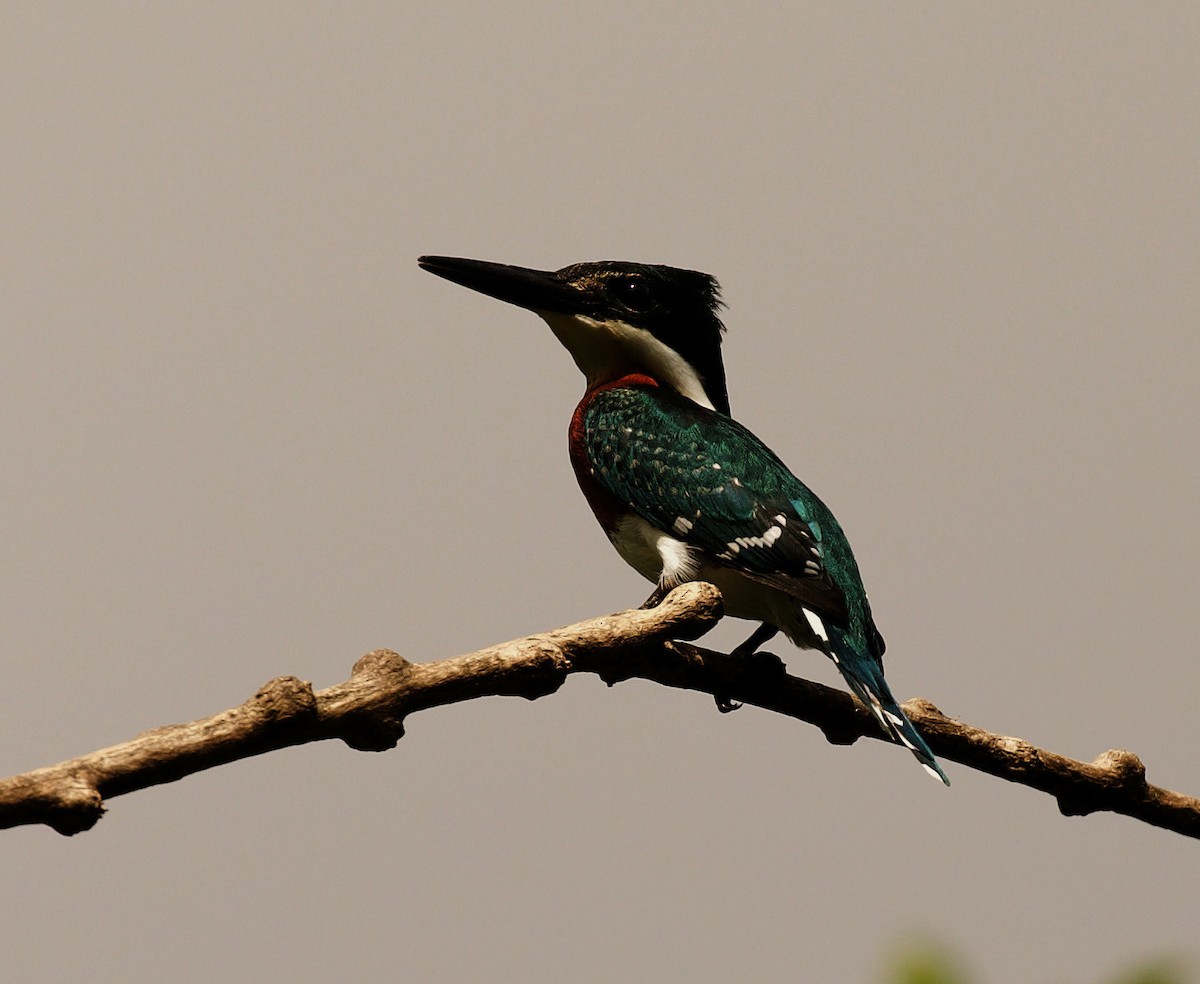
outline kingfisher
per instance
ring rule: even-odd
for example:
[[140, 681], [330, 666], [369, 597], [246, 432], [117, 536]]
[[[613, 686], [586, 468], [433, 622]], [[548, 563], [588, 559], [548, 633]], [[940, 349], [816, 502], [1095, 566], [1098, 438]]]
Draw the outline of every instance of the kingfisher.
[[582, 262], [551, 271], [455, 257], [423, 256], [417, 261], [423, 269], [458, 284], [531, 311], [543, 318], [586, 378], [586, 390], [568, 425], [570, 458], [577, 481], [602, 528], [622, 558], [656, 587], [643, 607], [654, 607], [677, 584], [698, 579], [718, 586], [728, 614], [761, 623], [732, 654], [748, 659], [780, 631], [798, 648], [819, 650], [832, 660], [855, 695], [868, 707], [892, 740], [908, 748], [929, 773], [949, 786], [948, 777], [893, 695], [883, 673], [884, 640], [877, 629], [851, 546], [832, 512], [761, 440], [731, 416], [722, 351], [721, 293], [716, 279], [704, 273], [662, 265], [617, 261]]

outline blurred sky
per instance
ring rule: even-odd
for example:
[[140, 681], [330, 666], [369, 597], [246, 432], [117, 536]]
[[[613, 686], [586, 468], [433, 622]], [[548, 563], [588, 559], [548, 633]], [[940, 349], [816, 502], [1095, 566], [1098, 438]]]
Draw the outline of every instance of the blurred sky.
[[[972, 723], [1085, 759], [1119, 746], [1143, 756], [1152, 782], [1199, 794], [1197, 629], [1200, 199], [1197, 7], [1191, 4], [239, 3], [7, 3], [0, 12], [0, 292], [1, 772], [17, 773], [239, 703], [269, 677], [291, 672], [326, 687], [376, 646], [426, 661], [640, 603], [647, 586], [611, 552], [573, 483], [564, 432], [583, 380], [540, 320], [418, 271], [417, 255], [440, 252], [549, 268], [600, 257], [664, 262], [713, 272], [725, 287], [733, 409], [835, 508], [854, 544], [888, 648], [892, 686]], [[941, 789], [901, 750], [873, 742], [835, 749], [813, 728], [751, 709], [720, 716], [706, 696], [586, 678], [543, 700], [491, 699], [417, 715], [394, 753], [366, 755], [333, 744], [290, 750], [115, 800], [98, 828], [68, 841], [41, 827], [0, 834], [0, 933], [10, 980], [835, 981], [872, 981], [897, 940], [926, 932], [958, 949], [987, 981], [1088, 982], [1151, 953], [1196, 954], [1198, 844], [1121, 817], [1061, 818], [1051, 798], [948, 764], [954, 787]], [[775, 647], [799, 674], [837, 682], [820, 658]], [[731, 646], [749, 627], [723, 624], [708, 643]]]

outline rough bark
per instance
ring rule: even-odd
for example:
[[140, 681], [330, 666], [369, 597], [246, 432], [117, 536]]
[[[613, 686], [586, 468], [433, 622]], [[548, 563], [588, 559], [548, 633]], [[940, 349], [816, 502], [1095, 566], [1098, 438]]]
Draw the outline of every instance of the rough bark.
[[[403, 736], [405, 718], [416, 711], [484, 696], [509, 695], [535, 699], [555, 692], [570, 673], [591, 672], [611, 684], [635, 677], [715, 696], [722, 707], [742, 702], [815, 724], [833, 744], [849, 744], [863, 736], [887, 741], [868, 711], [850, 694], [788, 675], [780, 661], [764, 654], [746, 661], [677, 641], [698, 638], [718, 621], [722, 614], [720, 594], [711, 585], [691, 583], [674, 590], [657, 609], [623, 612], [433, 663], [410, 663], [394, 652], [379, 649], [359, 659], [347, 681], [319, 691], [293, 676], [272, 679], [244, 704], [205, 719], [153, 729], [121, 744], [0, 781], [0, 828], [42, 823], [65, 835], [90, 829], [104, 813], [106, 799], [279, 748], [327, 739], [340, 739], [356, 750], [389, 750]], [[1144, 766], [1132, 752], [1112, 749], [1088, 764], [950, 719], [927, 701], [913, 698], [903, 707], [939, 757], [1051, 794], [1065, 816], [1112, 811], [1192, 837], [1200, 837], [1200, 800], [1146, 783]]]

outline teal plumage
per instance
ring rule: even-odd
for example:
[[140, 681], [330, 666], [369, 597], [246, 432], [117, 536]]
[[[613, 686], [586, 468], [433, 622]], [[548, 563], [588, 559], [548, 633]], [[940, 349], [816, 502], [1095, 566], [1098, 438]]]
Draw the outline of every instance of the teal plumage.
[[[884, 640], [876, 628], [858, 567], [843, 529], [823, 502], [752, 432], [728, 416], [699, 405], [643, 376], [591, 391], [577, 410], [578, 426], [573, 428], [573, 460], [587, 467], [580, 484], [594, 501], [598, 491], [611, 501], [592, 504], [613, 537], [620, 517], [629, 512], [696, 551], [699, 562], [693, 575], [699, 579], [721, 567], [767, 589], [773, 598], [766, 620], [782, 630], [798, 645], [821, 650], [831, 657], [854, 692], [871, 709], [889, 734], [911, 749], [921, 763], [945, 783], [949, 780], [894, 698], [883, 675]], [[760, 619], [764, 612], [730, 612]]]

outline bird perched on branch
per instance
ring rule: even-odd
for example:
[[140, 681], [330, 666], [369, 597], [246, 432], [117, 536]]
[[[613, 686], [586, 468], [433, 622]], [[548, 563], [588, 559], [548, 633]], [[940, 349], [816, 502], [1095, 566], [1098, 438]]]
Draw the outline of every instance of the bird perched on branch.
[[578, 263], [553, 272], [462, 258], [427, 256], [419, 258], [421, 268], [471, 289], [530, 310], [542, 317], [585, 375], [588, 387], [570, 422], [570, 457], [579, 485], [609, 539], [626, 562], [657, 586], [646, 605], [655, 605], [675, 585], [690, 580], [710, 581], [722, 591], [727, 613], [762, 623], [734, 653], [748, 658], [780, 630], [798, 647], [819, 650], [832, 659], [849, 685], [894, 740], [909, 748], [927, 771], [949, 785], [948, 778], [891, 693], [883, 673], [884, 641], [876, 628], [850, 545], [830, 510], [762, 441], [731, 417], [721, 350], [720, 294], [717, 282], [707, 274], [665, 266], [613, 261]]

